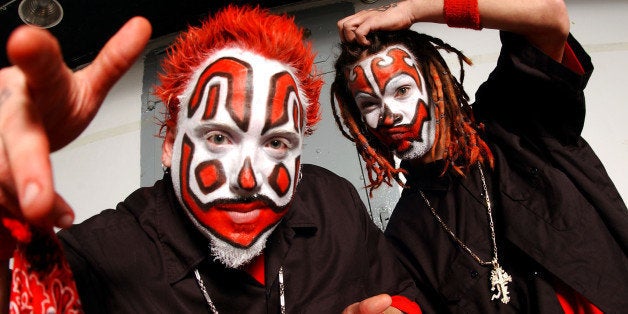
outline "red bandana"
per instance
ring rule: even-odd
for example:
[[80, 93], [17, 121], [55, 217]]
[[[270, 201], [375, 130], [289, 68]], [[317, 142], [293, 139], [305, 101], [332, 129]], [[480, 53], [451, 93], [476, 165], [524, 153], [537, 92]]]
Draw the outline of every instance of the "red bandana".
[[[7, 254], [13, 246], [13, 266], [9, 310], [10, 314], [28, 313], [37, 314], [58, 313], [77, 314], [83, 312], [73, 276], [56, 236], [52, 231], [48, 232], [42, 231], [15, 219], [2, 216], [2, 224], [11, 233], [8, 240], [6, 234], [0, 234], [2, 251]], [[9, 256], [0, 256], [4, 259]]]

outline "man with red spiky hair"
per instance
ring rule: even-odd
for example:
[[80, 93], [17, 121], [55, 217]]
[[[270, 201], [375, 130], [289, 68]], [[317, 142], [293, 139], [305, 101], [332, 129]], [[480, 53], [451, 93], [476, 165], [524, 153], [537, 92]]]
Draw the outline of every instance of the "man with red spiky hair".
[[[34, 263], [46, 266], [48, 255], [25, 237], [18, 238], [18, 247], [10, 307], [12, 314], [40, 307], [44, 313], [67, 311], [67, 295], [74, 297], [74, 281], [81, 300], [73, 299], [72, 310], [93, 313], [206, 313], [339, 313], [419, 312], [417, 289], [395, 259], [379, 229], [372, 222], [351, 183], [318, 166], [300, 164], [303, 138], [312, 132], [319, 119], [318, 97], [323, 83], [313, 70], [314, 54], [309, 43], [303, 41], [302, 32], [287, 15], [273, 15], [260, 8], [229, 6], [177, 38], [164, 62], [157, 93], [168, 109], [163, 125], [165, 133], [162, 154], [165, 176], [152, 187], [136, 190], [115, 209], [107, 210], [73, 227], [71, 209], [55, 198], [34, 200], [21, 188], [29, 174], [16, 160], [11, 130], [0, 124], [4, 160], [3, 195], [13, 195], [2, 199], [3, 223], [15, 238], [21, 229], [56, 241], [46, 241], [57, 259], [63, 271], [63, 277], [30, 267]], [[119, 32], [90, 66], [74, 75], [62, 64], [57, 44], [48, 47], [62, 74], [48, 83], [57, 88], [43, 91], [28, 84], [39, 83], [32, 66], [17, 48], [27, 34], [49, 41], [50, 35], [40, 30], [22, 29], [9, 41], [9, 53], [18, 66], [3, 71], [0, 77], [26, 78], [19, 85], [0, 86], [0, 116], [2, 121], [8, 106], [40, 115], [39, 135], [57, 149], [70, 142], [93, 115], [109, 86], [130, 66], [148, 38], [149, 26], [144, 20], [135, 20]], [[34, 299], [29, 289], [36, 286], [47, 288], [41, 295], [53, 297], [54, 301]], [[63, 121], [44, 115], [46, 106], [52, 106]], [[53, 225], [65, 228], [59, 232], [60, 248], [51, 232]], [[1, 247], [10, 251], [11, 238], [5, 233]], [[12, 92], [29, 101], [15, 103]], [[49, 186], [35, 183], [40, 195]], [[92, 81], [80, 81], [86, 74]], [[80, 116], [65, 116], [76, 111]]]

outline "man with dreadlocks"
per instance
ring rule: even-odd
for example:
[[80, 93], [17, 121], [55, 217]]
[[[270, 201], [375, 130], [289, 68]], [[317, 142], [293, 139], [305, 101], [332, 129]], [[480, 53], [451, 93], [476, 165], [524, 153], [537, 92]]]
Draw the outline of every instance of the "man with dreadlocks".
[[[317, 166], [301, 164], [302, 143], [319, 119], [318, 97], [323, 83], [313, 68], [314, 54], [290, 16], [274, 15], [260, 8], [227, 6], [197, 27], [191, 27], [174, 42], [165, 60], [157, 92], [167, 108], [162, 162], [169, 169], [153, 187], [138, 189], [117, 206], [70, 228], [72, 212], [40, 177], [51, 173], [47, 158], [47, 140], [55, 150], [74, 139], [92, 118], [107, 90], [139, 54], [149, 37], [150, 25], [143, 19], [133, 19], [113, 38], [91, 65], [74, 74], [63, 64], [58, 45], [47, 31], [26, 27], [20, 28], [9, 41], [8, 51], [16, 66], [0, 71], [0, 135], [1, 160], [0, 217], [5, 228], [0, 228], [0, 260], [4, 261], [13, 250], [13, 239], [17, 241], [10, 302], [10, 313], [296, 313], [382, 313], [421, 313], [415, 301], [419, 292], [394, 255], [382, 233], [371, 220], [351, 183]], [[22, 157], [43, 168], [31, 178]], [[65, 228], [59, 234], [62, 250], [52, 232], [52, 224]], [[35, 186], [22, 190], [25, 179]], [[24, 140], [28, 133], [40, 141]], [[43, 198], [33, 198], [33, 189]], [[52, 196], [45, 200], [44, 188]], [[29, 120], [27, 113], [38, 118]]]
[[[623, 201], [598, 158], [581, 136], [585, 111], [583, 91], [592, 70], [590, 58], [569, 32], [569, 18], [563, 1], [409, 0], [354, 14], [338, 22], [342, 45], [332, 89], [332, 105], [337, 124], [348, 139], [354, 142], [368, 169], [371, 189], [397, 181], [404, 189], [384, 232], [397, 249], [399, 258], [427, 294], [433, 311], [463, 313], [621, 313], [628, 309], [628, 212]], [[415, 22], [434, 22], [475, 29], [492, 28], [500, 30], [502, 49], [496, 68], [477, 92], [472, 107], [460, 81], [452, 75], [439, 51], [457, 54], [461, 66], [469, 61], [462, 53], [440, 40], [407, 29]], [[402, 162], [395, 166], [395, 156]], [[421, 307], [427, 312], [428, 303]]]

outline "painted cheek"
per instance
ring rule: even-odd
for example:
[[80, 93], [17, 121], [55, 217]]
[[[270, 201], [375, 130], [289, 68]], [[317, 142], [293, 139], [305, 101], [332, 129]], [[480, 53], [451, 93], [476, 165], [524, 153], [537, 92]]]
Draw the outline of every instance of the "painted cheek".
[[379, 116], [380, 110], [375, 110], [363, 115], [364, 119], [364, 120], [369, 127], [373, 129], [377, 128], [377, 127], [379, 123]]
[[194, 178], [191, 177], [192, 170], [191, 167], [195, 149], [194, 143], [190, 140], [188, 136], [184, 134], [181, 150], [181, 160], [179, 169], [181, 196], [183, 203], [193, 212], [198, 213], [207, 211], [209, 209], [199, 199], [191, 187], [193, 184], [192, 180], [195, 179], [199, 186], [201, 192], [206, 194], [216, 190], [225, 184], [226, 179], [221, 161], [213, 160], [204, 162], [198, 165], [194, 171]]
[[291, 179], [290, 174], [287, 168], [282, 164], [277, 164], [274, 168], [269, 178], [269, 184], [274, 191], [276, 192], [279, 197], [284, 197], [289, 190], [291, 183]]
[[422, 125], [423, 127], [424, 122], [431, 119], [429, 111], [426, 103], [421, 99], [419, 99], [417, 107], [415, 111], [416, 115], [415, 113], [414, 119], [412, 123], [413, 133], [414, 131], [417, 135], [421, 133]]
[[211, 160], [200, 163], [195, 170], [196, 179], [202, 192], [205, 194], [209, 194], [217, 189], [226, 183], [226, 177], [224, 172], [222, 163], [217, 160]]

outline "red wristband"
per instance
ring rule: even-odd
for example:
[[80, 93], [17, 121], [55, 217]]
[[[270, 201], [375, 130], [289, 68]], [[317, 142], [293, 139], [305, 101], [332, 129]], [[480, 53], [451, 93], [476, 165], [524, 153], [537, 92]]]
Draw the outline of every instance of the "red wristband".
[[444, 0], [444, 6], [443, 11], [445, 21], [449, 27], [467, 28], [478, 30], [482, 29], [480, 18], [479, 8], [477, 0]]

